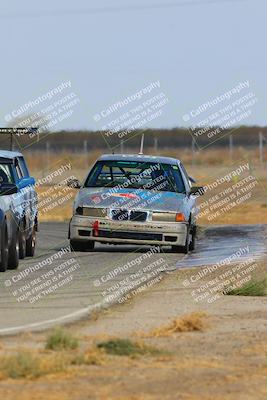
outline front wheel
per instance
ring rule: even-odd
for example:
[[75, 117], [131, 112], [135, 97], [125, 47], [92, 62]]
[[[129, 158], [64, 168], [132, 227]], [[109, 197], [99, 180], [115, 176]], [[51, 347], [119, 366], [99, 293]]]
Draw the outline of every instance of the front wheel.
[[13, 270], [13, 269], [17, 269], [19, 264], [19, 235], [18, 231], [16, 231], [13, 238], [12, 237], [11, 243], [9, 248], [8, 261], [8, 269]]
[[196, 233], [196, 227], [195, 225], [191, 227], [191, 240], [189, 246], [189, 250], [191, 251], [195, 250]]
[[33, 257], [35, 253], [36, 243], [36, 228], [34, 225], [32, 232], [30, 236], [26, 241], [26, 256]]
[[25, 227], [24, 223], [21, 223], [19, 229], [19, 257], [20, 259], [24, 259], [26, 256], [26, 234]]
[[4, 224], [1, 230], [1, 240], [0, 259], [0, 272], [4, 272], [7, 270], [8, 264], [8, 239], [7, 228], [6, 224]]
[[189, 250], [190, 243], [190, 234], [189, 236], [190, 229], [190, 225], [187, 229], [185, 245], [183, 246], [178, 246], [176, 245], [172, 246], [172, 251], [176, 253], [179, 253], [188, 254]]
[[91, 251], [94, 249], [95, 242], [93, 241], [87, 241], [72, 240], [71, 238], [70, 243], [71, 251], [78, 251], [82, 252]]

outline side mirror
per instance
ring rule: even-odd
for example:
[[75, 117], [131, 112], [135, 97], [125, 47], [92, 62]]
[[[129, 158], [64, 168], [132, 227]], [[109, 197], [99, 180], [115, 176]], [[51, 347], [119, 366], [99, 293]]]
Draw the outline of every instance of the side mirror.
[[76, 178], [70, 178], [69, 180], [68, 178], [67, 185], [67, 186], [72, 188], [75, 189], [79, 189], [81, 188], [81, 184], [79, 180]]
[[195, 195], [200, 196], [205, 194], [204, 188], [199, 186], [194, 186], [192, 187], [191, 188], [189, 194], [190, 195]]
[[35, 178], [31, 176], [28, 178], [28, 180], [30, 185], [34, 186], [36, 182]]
[[192, 183], [196, 183], [196, 180], [190, 176], [189, 177], [189, 181]]
[[18, 187], [21, 189], [25, 188], [29, 186], [34, 186], [35, 184], [35, 179], [32, 177], [25, 177], [21, 179], [18, 184]]
[[5, 195], [9, 195], [13, 194], [18, 193], [18, 188], [16, 184], [12, 183], [2, 183], [0, 186], [0, 194], [1, 196]]

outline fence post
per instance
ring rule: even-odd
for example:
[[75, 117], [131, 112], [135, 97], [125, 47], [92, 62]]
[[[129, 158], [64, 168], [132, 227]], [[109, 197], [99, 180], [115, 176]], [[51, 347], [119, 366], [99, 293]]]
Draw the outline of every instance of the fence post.
[[262, 132], [259, 132], [259, 153], [260, 163], [263, 164], [263, 137]]
[[88, 141], [86, 140], [84, 140], [84, 149], [85, 163], [86, 168], [87, 166], [87, 162], [88, 148]]
[[14, 148], [13, 143], [13, 133], [11, 133], [10, 136], [10, 149], [12, 152]]
[[46, 151], [47, 165], [50, 166], [50, 143], [48, 140], [46, 143]]
[[231, 162], [233, 158], [233, 137], [231, 134], [229, 137], [229, 151]]
[[195, 162], [195, 146], [196, 148], [195, 144], [195, 140], [192, 136], [192, 166], [194, 166]]
[[154, 151], [157, 155], [158, 149], [158, 138], [156, 137], [154, 137]]

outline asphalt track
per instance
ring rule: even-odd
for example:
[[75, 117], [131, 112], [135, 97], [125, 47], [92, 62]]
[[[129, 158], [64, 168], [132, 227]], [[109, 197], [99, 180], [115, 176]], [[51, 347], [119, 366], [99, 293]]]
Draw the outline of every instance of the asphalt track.
[[241, 259], [247, 257], [262, 258], [266, 252], [266, 243], [267, 229], [265, 225], [250, 225], [218, 226], [210, 227], [200, 234], [196, 251], [186, 256], [172, 253], [168, 248], [161, 250], [156, 247], [153, 251], [148, 247], [101, 245], [97, 245], [95, 251], [90, 253], [72, 253], [68, 251], [68, 242], [67, 237], [68, 225], [64, 223], [41, 223], [35, 258], [21, 259], [18, 270], [0, 273], [0, 334], [12, 334], [29, 330], [37, 330], [79, 319], [88, 315], [94, 310], [111, 305], [126, 298], [127, 294], [138, 295], [138, 288], [148, 288], [163, 277], [166, 271], [214, 264], [232, 255], [241, 250]]

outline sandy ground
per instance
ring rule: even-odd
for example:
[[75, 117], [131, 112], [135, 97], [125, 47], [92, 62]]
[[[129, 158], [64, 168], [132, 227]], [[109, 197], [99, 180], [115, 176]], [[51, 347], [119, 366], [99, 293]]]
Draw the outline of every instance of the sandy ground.
[[[33, 380], [1, 380], [0, 385], [0, 398], [8, 400], [78, 400], [93, 399], [140, 400], [144, 399], [219, 400], [267, 400], [267, 297], [257, 297], [222, 296], [210, 304], [203, 301], [196, 302], [191, 291], [200, 286], [195, 284], [191, 287], [185, 287], [184, 282], [201, 269], [180, 270], [168, 273], [159, 284], [126, 302], [94, 316], [89, 320], [85, 320], [66, 328], [81, 338], [81, 347], [85, 348], [105, 337], [129, 338], [133, 340], [142, 340], [147, 344], [167, 352], [166, 355], [130, 357], [109, 356], [107, 362], [100, 366], [71, 367], [66, 372], [47, 376]], [[207, 314], [204, 331], [177, 333], [169, 337], [147, 337], [146, 333], [173, 320], [194, 311], [202, 311]], [[1, 354], [15, 351], [19, 348], [43, 348], [47, 333], [26, 334], [15, 337], [1, 338], [0, 344]], [[257, 276], [266, 276], [265, 262], [261, 262], [256, 271]], [[229, 270], [233, 266], [221, 268], [220, 273]]]

